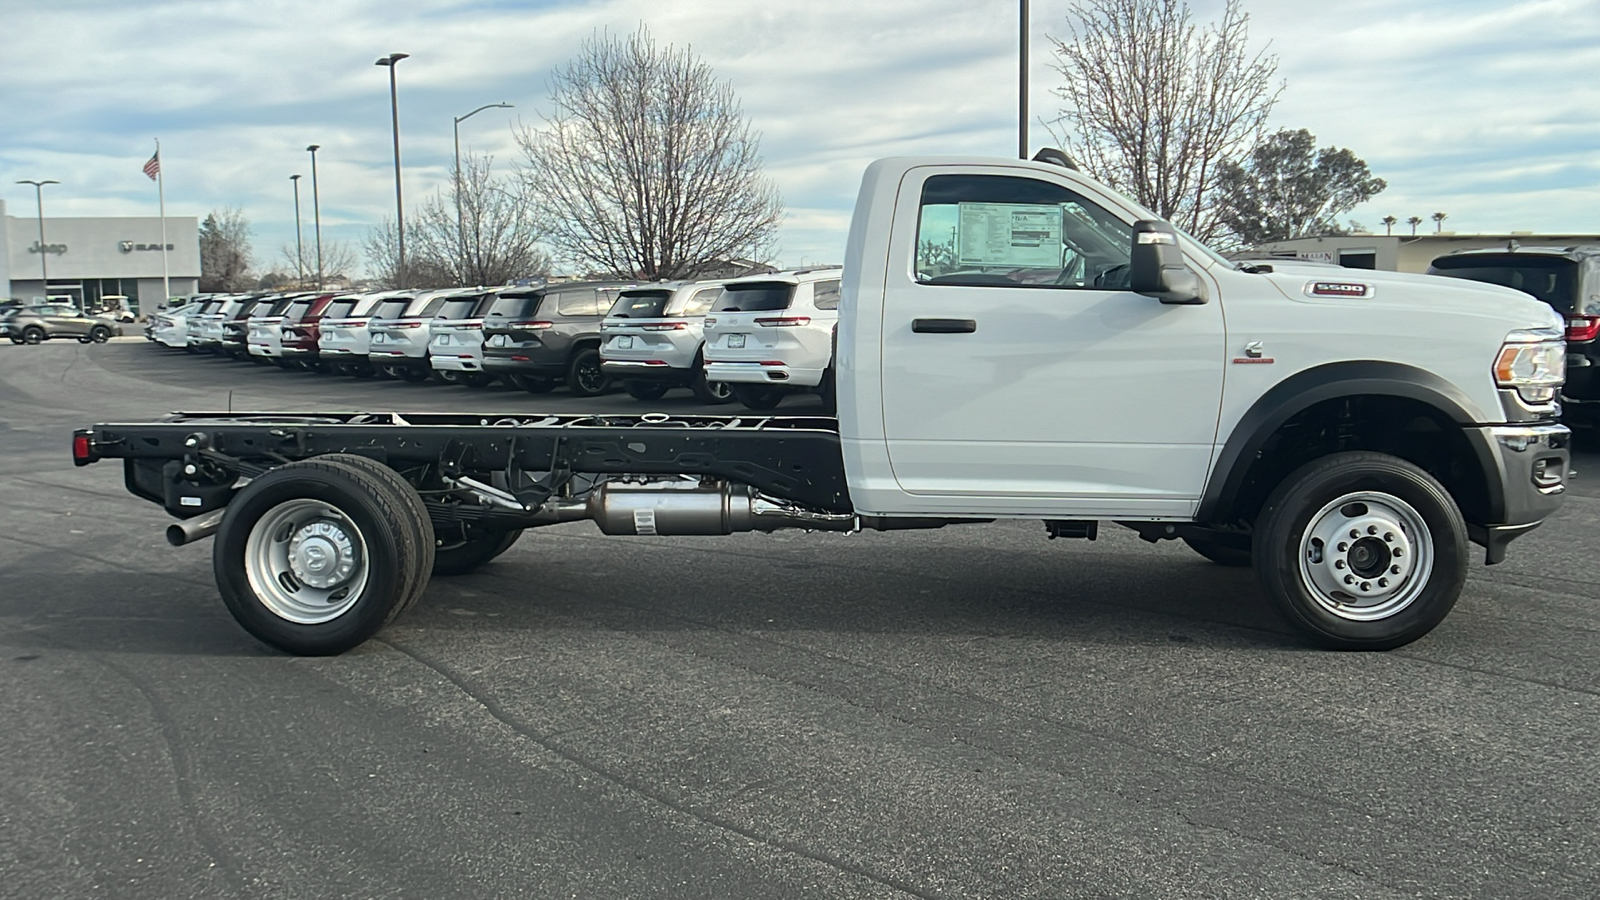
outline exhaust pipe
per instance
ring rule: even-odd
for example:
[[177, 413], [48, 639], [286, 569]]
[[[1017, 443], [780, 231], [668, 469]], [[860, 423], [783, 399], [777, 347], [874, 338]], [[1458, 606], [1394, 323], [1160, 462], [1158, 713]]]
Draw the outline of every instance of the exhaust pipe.
[[218, 529], [225, 513], [225, 509], [219, 509], [195, 518], [171, 523], [166, 530], [166, 537], [170, 544], [176, 547], [195, 542], [214, 535]]
[[633, 485], [610, 482], [600, 485], [588, 496], [587, 513], [606, 535], [727, 535], [740, 532], [759, 531], [767, 532], [792, 528], [834, 531], [854, 531], [859, 527], [854, 513], [830, 513], [807, 509], [787, 502], [764, 497], [747, 486], [724, 483], [706, 484], [680, 481]]

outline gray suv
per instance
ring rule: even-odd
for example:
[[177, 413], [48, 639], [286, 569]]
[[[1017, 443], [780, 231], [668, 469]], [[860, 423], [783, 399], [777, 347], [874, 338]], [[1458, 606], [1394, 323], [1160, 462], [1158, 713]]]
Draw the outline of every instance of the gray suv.
[[623, 289], [633, 286], [626, 282], [576, 282], [500, 292], [484, 315], [483, 371], [502, 377], [530, 393], [546, 393], [562, 380], [574, 395], [597, 396], [607, 390], [610, 380], [600, 367], [600, 323]]
[[18, 307], [8, 310], [0, 321], [0, 331], [17, 344], [37, 344], [49, 338], [75, 337], [82, 343], [105, 343], [116, 333], [117, 324], [107, 317], [87, 315], [72, 306], [51, 304], [47, 305]]

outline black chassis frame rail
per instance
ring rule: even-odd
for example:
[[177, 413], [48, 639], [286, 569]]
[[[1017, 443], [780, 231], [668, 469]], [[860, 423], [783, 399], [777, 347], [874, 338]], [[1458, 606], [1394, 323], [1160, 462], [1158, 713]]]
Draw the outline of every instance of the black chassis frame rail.
[[[197, 412], [172, 414], [156, 422], [99, 424], [74, 433], [74, 461], [81, 466], [106, 458], [123, 458], [130, 469], [141, 461], [161, 461], [172, 477], [232, 481], [226, 460], [240, 460], [260, 469], [330, 453], [352, 453], [367, 456], [400, 470], [426, 465], [447, 466], [466, 472], [512, 471], [631, 475], [687, 475], [743, 483], [776, 498], [834, 513], [852, 512], [835, 419], [817, 417], [625, 415], [392, 413], [241, 413]], [[168, 508], [176, 516], [189, 517], [226, 503], [224, 496], [197, 509]], [[136, 495], [162, 502], [137, 486], [130, 470], [128, 486]]]

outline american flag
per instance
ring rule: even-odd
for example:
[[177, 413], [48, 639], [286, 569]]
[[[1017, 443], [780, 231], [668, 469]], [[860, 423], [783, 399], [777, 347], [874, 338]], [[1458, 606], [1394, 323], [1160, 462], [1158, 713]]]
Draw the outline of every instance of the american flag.
[[143, 165], [143, 172], [152, 180], [156, 180], [160, 171], [159, 151]]

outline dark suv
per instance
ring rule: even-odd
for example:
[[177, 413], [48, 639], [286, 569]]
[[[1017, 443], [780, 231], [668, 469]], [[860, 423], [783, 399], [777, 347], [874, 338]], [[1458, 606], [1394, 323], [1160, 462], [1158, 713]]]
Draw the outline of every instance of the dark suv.
[[533, 393], [545, 393], [563, 380], [573, 394], [593, 397], [606, 391], [610, 380], [600, 368], [600, 323], [622, 290], [633, 285], [627, 282], [576, 282], [500, 292], [484, 316], [483, 371], [503, 377], [516, 386]]
[[1566, 381], [1562, 391], [1563, 420], [1570, 426], [1600, 427], [1600, 247], [1512, 247], [1508, 249], [1462, 251], [1435, 259], [1428, 271], [1435, 274], [1513, 287], [1547, 303], [1565, 319], [1567, 348]]

